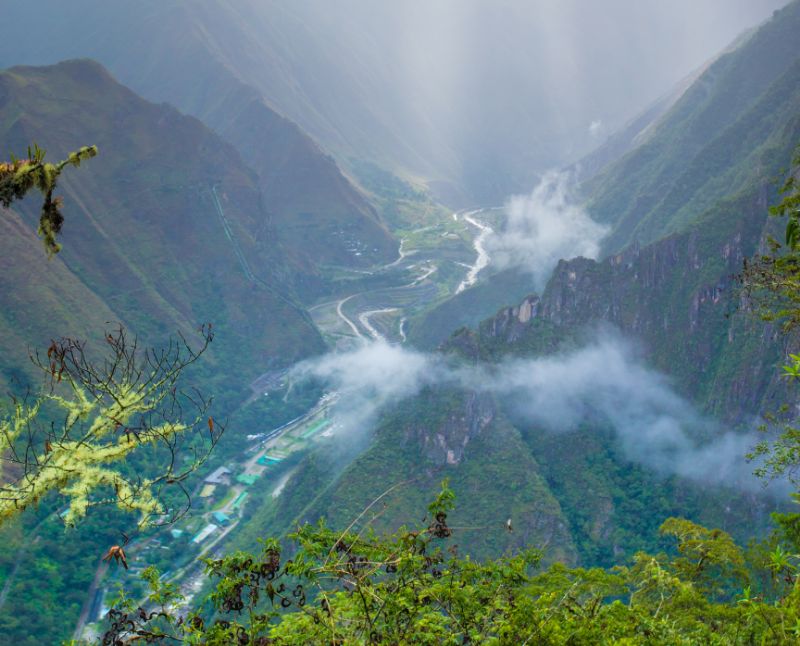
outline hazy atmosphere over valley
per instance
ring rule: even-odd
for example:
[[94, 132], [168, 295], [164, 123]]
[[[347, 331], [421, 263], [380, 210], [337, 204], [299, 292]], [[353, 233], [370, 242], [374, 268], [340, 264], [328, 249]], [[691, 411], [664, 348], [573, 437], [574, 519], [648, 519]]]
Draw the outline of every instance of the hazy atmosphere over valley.
[[800, 515], [796, 514], [800, 359], [800, 0], [401, 0], [40, 0], [0, 0], [0, 386], [0, 643], [395, 644], [784, 644], [800, 639]]

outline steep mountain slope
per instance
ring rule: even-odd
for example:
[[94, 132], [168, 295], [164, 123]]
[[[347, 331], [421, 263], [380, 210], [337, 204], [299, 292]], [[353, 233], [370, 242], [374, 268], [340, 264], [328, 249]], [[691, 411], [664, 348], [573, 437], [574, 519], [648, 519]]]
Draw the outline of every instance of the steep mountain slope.
[[791, 2], [738, 48], [722, 56], [709, 67], [663, 118], [647, 141], [591, 180], [584, 188], [590, 197], [589, 209], [595, 219], [614, 224], [614, 231], [604, 244], [609, 252], [617, 251], [633, 241], [644, 244], [688, 226], [697, 215], [765, 169], [758, 165], [764, 149], [776, 144], [769, 137], [781, 138], [790, 134], [797, 116], [800, 93], [800, 60], [794, 42], [800, 24], [800, 2]]
[[271, 214], [278, 237], [287, 252], [288, 258], [304, 281], [297, 291], [305, 299], [310, 300], [316, 290], [324, 288], [326, 266], [365, 267], [396, 259], [398, 246], [374, 208], [340, 171], [335, 162], [293, 123], [271, 110], [255, 90], [231, 79], [223, 86], [216, 85], [219, 102], [197, 114], [236, 148], [250, 167], [258, 170], [259, 183], [266, 207]]
[[[744, 38], [699, 75], [670, 110], [660, 118], [644, 113], [639, 120], [609, 139], [609, 143], [575, 166], [575, 170], [592, 176], [581, 185], [590, 217], [611, 226], [611, 231], [603, 241], [603, 256], [619, 252], [631, 245], [640, 247], [670, 234], [688, 231], [707, 219], [720, 235], [751, 217], [756, 217], [758, 231], [745, 238], [746, 255], [751, 254], [761, 225], [760, 216], [754, 216], [749, 205], [719, 209], [721, 201], [739, 196], [743, 191], [759, 192], [780, 180], [790, 158], [789, 152], [798, 140], [800, 117], [800, 56], [794, 47], [793, 35], [800, 26], [800, 2], [793, 2], [757, 31]], [[411, 328], [411, 339], [428, 347], [444, 340], [456, 325], [474, 324], [474, 315], [464, 311], [464, 304], [478, 296], [463, 293], [425, 316]], [[501, 273], [475, 288], [482, 293], [503, 294], [510, 291], [506, 275]], [[632, 150], [617, 160], [614, 156], [633, 144]], [[609, 165], [598, 172], [597, 164], [610, 157]], [[729, 276], [721, 274], [713, 278], [729, 284]], [[655, 300], [642, 307], [656, 307]], [[741, 267], [728, 268], [732, 274]]]
[[[99, 146], [101, 154], [93, 165], [65, 177], [62, 185], [67, 215], [63, 251], [52, 264], [24, 245], [31, 237], [33, 203], [21, 209], [26, 227], [14, 216], [3, 221], [13, 234], [2, 238], [3, 254], [25, 280], [14, 281], [14, 274], [4, 273], [4, 299], [21, 299], [25, 306], [3, 307], [3, 325], [37, 346], [60, 334], [84, 334], [101, 321], [121, 321], [150, 341], [160, 341], [174, 332], [194, 330], [201, 322], [212, 321], [218, 330], [211, 366], [226, 367], [228, 386], [232, 391], [271, 365], [282, 365], [322, 348], [321, 338], [302, 310], [294, 303], [286, 282], [287, 264], [275, 237], [274, 224], [264, 207], [256, 176], [243, 164], [237, 152], [197, 120], [182, 115], [169, 106], [150, 104], [116, 82], [98, 64], [88, 61], [73, 61], [46, 68], [16, 68], [0, 73], [0, 147], [19, 153], [35, 140], [55, 159], [87, 141]], [[20, 367], [21, 338], [3, 335], [3, 368]]]
[[[224, 420], [249, 392], [248, 382], [269, 368], [284, 365], [325, 349], [319, 333], [292, 294], [293, 271], [279, 243], [255, 173], [244, 164], [236, 150], [200, 122], [168, 106], [149, 103], [115, 81], [99, 64], [81, 59], [43, 68], [17, 67], [0, 73], [0, 149], [22, 154], [34, 140], [55, 160], [86, 142], [97, 144], [101, 154], [90, 163], [63, 175], [58, 191], [64, 198], [63, 250], [49, 262], [35, 233], [40, 201], [33, 197], [0, 214], [0, 385], [17, 396], [40, 384], [40, 375], [32, 373], [27, 351], [46, 347], [52, 338], [67, 335], [85, 340], [95, 348], [107, 326], [122, 322], [142, 343], [159, 346], [180, 331], [191, 341], [199, 324], [212, 321], [216, 335], [208, 353], [186, 381], [215, 397], [214, 414]], [[60, 643], [71, 636], [102, 553], [131, 521], [101, 510], [82, 527], [67, 536], [57, 515], [59, 500], [47, 498], [38, 509], [3, 527], [0, 555], [0, 633], [20, 644]], [[231, 436], [248, 429], [229, 424]]]
[[[336, 164], [297, 125], [273, 111], [257, 91], [242, 81], [229, 60], [218, 55], [233, 43], [251, 44], [257, 50], [247, 24], [232, 6], [216, 3], [155, 2], [149, 0], [133, 5], [99, 2], [83, 2], [83, 10], [54, 3], [38, 15], [49, 27], [37, 20], [40, 29], [52, 32], [45, 47], [37, 54], [24, 55], [10, 48], [0, 55], [0, 64], [54, 63], [65, 58], [89, 57], [107, 65], [117, 78], [146, 98], [156, 101], [165, 101], [202, 120], [236, 148], [246, 163], [257, 172], [266, 207], [274, 220], [274, 227], [292, 262], [310, 284], [304, 286], [319, 288], [321, 264], [363, 267], [396, 259], [397, 245], [363, 194], [343, 175]], [[91, 32], [92, 38], [63, 38], [64, 24], [81, 15], [80, 33]], [[10, 8], [9, 23], [25, 24], [29, 17], [21, 4]], [[143, 51], [137, 43], [149, 44]], [[241, 57], [248, 58], [244, 46]]]

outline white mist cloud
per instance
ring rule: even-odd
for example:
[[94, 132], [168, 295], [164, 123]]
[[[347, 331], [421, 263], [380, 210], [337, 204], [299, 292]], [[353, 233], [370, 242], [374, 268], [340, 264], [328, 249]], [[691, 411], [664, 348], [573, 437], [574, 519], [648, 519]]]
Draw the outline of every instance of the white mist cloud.
[[602, 120], [596, 119], [591, 122], [588, 129], [589, 133], [592, 138], [596, 138], [603, 134], [605, 130], [605, 126]]
[[340, 426], [339, 436], [348, 444], [360, 443], [385, 408], [401, 403], [427, 386], [451, 385], [494, 394], [530, 425], [551, 432], [567, 433], [583, 425], [612, 430], [627, 458], [665, 474], [673, 474], [703, 483], [757, 490], [761, 485], [752, 475], [753, 466], [744, 457], [757, 440], [756, 435], [723, 432], [715, 422], [699, 414], [690, 403], [677, 394], [663, 375], [645, 366], [629, 344], [612, 334], [600, 333], [594, 341], [575, 351], [531, 359], [510, 359], [493, 366], [454, 366], [439, 355], [427, 355], [378, 341], [349, 352], [329, 354], [316, 361], [303, 362], [295, 371], [295, 376], [312, 376], [323, 380], [340, 395], [334, 414]]
[[600, 252], [600, 243], [608, 232], [608, 227], [593, 221], [585, 210], [570, 200], [569, 193], [570, 179], [568, 173], [548, 172], [529, 195], [513, 196], [506, 204], [507, 222], [504, 230], [488, 238], [486, 245], [495, 264], [501, 268], [518, 267], [531, 274], [536, 288], [541, 290], [560, 259], [569, 259], [581, 256], [595, 259]]
[[567, 354], [529, 360], [513, 360], [500, 365], [491, 389], [505, 399], [529, 422], [554, 432], [566, 432], [584, 423], [611, 427], [627, 458], [663, 473], [674, 474], [706, 483], [731, 485], [754, 490], [761, 486], [752, 475], [753, 466], [745, 461], [745, 455], [758, 439], [753, 434], [722, 432], [716, 422], [699, 414], [690, 403], [677, 394], [663, 375], [645, 366], [637, 357], [629, 345], [612, 336], [605, 336], [582, 348]]
[[335, 406], [336, 420], [340, 427], [338, 434], [351, 440], [361, 440], [373, 425], [379, 410], [418, 393], [424, 386], [439, 382], [447, 376], [440, 369], [436, 356], [411, 351], [380, 340], [363, 344], [351, 351], [330, 353], [319, 358], [301, 362], [291, 371], [294, 379], [313, 378], [320, 379], [339, 394], [339, 400]]

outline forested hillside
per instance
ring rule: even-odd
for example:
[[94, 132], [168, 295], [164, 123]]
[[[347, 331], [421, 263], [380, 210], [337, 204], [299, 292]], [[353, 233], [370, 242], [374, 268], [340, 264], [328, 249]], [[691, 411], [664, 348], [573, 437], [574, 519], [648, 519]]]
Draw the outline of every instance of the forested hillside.
[[[691, 252], [704, 262], [715, 245], [731, 245], [742, 257], [729, 259], [724, 270], [716, 262], [703, 274], [707, 289], [730, 287], [732, 275], [738, 273], [741, 258], [752, 256], [762, 236], [764, 223], [752, 210], [763, 209], [787, 167], [798, 132], [798, 105], [800, 101], [800, 59], [791, 47], [789, 33], [800, 25], [800, 5], [792, 2], [761, 29], [749, 35], [696, 78], [671, 109], [657, 119], [644, 113], [642, 119], [651, 124], [643, 131], [634, 125], [630, 132], [639, 135], [639, 144], [616, 160], [611, 149], [601, 153], [609, 162], [602, 171], [592, 170], [598, 162], [593, 156], [575, 164], [575, 170], [593, 175], [581, 185], [581, 195], [592, 218], [612, 225], [609, 234], [603, 239], [604, 255], [624, 252], [628, 257], [646, 244], [681, 231], [702, 232], [699, 247]], [[411, 324], [411, 338], [429, 348], [445, 340], [454, 327], [477, 324], [474, 313], [493, 298], [481, 298], [479, 303], [469, 305], [476, 295], [462, 294]], [[504, 272], [475, 288], [493, 295], [515, 293], [521, 299], [524, 286], [514, 272]], [[652, 312], [664, 302], [653, 297], [643, 311]], [[680, 299], [692, 299], [691, 293], [683, 292]], [[709, 321], [708, 330], [718, 329]]]
[[[753, 429], [757, 416], [775, 412], [790, 396], [779, 372], [789, 342], [748, 308], [737, 279], [745, 259], [755, 255], [773, 228], [767, 208], [778, 199], [777, 186], [800, 139], [800, 82], [795, 78], [800, 60], [787, 35], [800, 15], [800, 3], [794, 3], [699, 77], [645, 141], [590, 182], [589, 212], [602, 219], [608, 195], [619, 200], [607, 213], [623, 214], [608, 237], [610, 247], [649, 222], [659, 223], [659, 232], [681, 230], [648, 245], [636, 243], [599, 262], [579, 258], [560, 264], [541, 295], [534, 295], [445, 343], [443, 351], [501, 367], [509, 358], [546, 357], [586, 346], [610, 331], [634, 341], [648, 364], [668, 374], [675, 389], [705, 413], [743, 429]], [[393, 500], [402, 522], [424, 498], [446, 474], [471, 518], [496, 518], [494, 540], [472, 544], [469, 534], [461, 540], [481, 553], [497, 553], [520, 542], [520, 534], [504, 535], [500, 523], [507, 516], [514, 516], [526, 539], [567, 548], [580, 563], [608, 563], [641, 547], [663, 518], [677, 513], [727, 530], [742, 538], [767, 527], [774, 500], [724, 487], [716, 493], [682, 478], [659, 476], [631, 461], [606, 425], [584, 422], [559, 437], [521, 418], [503, 397], [491, 398], [485, 416], [471, 404], [480, 391], [432, 391], [400, 406], [377, 431], [376, 443], [331, 482], [309, 506], [307, 499], [320, 489], [319, 459], [305, 468], [293, 485], [305, 494], [282, 501], [277, 517], [311, 519], [321, 514], [343, 521], [353, 510], [367, 503], [371, 493], [413, 474], [413, 483]], [[416, 323], [411, 339], [440, 339], [482, 303], [507, 289], [520, 289], [519, 279], [503, 273], [456, 297]], [[643, 209], [642, 194], [657, 192], [658, 216]], [[662, 191], [650, 190], [648, 168], [659, 168]], [[723, 103], [728, 117], [727, 126], [709, 116]], [[704, 431], [693, 440], [705, 443], [717, 431]], [[688, 136], [686, 123], [693, 123], [695, 136]]]
[[[236, 149], [246, 164], [256, 173], [263, 200], [262, 208], [271, 215], [274, 234], [287, 251], [293, 277], [302, 283], [301, 296], [308, 300], [329, 285], [330, 265], [362, 268], [396, 259], [398, 242], [394, 240], [372, 205], [309, 136], [294, 123], [276, 112], [231, 61], [219, 57], [221, 49], [242, 39], [236, 29], [250, 29], [237, 8], [179, 2], [154, 2], [132, 5], [85, 2], [82, 10], [55, 3], [39, 14], [46, 22], [39, 27], [48, 34], [36, 52], [22, 58], [12, 49], [0, 55], [0, 66], [21, 62], [54, 63], [69, 58], [92, 57], [110, 68], [115, 77], [145, 98], [158, 103], [165, 101], [200, 120]], [[94, 39], [76, 41], [61, 38], [63, 25], [80, 15], [91, 17]], [[12, 7], [21, 22], [27, 21], [27, 6]], [[148, 51], [133, 55], [137, 42], [148, 40]]]
[[[227, 416], [245, 399], [249, 382], [270, 367], [279, 367], [323, 349], [322, 338], [298, 302], [289, 262], [276, 238], [273, 219], [265, 208], [257, 175], [245, 165], [237, 151], [200, 122], [168, 106], [150, 104], [116, 82], [98, 63], [73, 61], [46, 68], [15, 68], [0, 73], [0, 146], [21, 155], [34, 140], [54, 159], [89, 141], [101, 150], [91, 171], [63, 177], [59, 187], [65, 210], [62, 251], [49, 262], [36, 235], [40, 200], [32, 197], [2, 212], [2, 290], [4, 304], [0, 317], [3, 387], [18, 397], [38, 389], [42, 375], [30, 363], [29, 352], [45, 352], [52, 340], [66, 335], [89, 343], [91, 349], [120, 323], [143, 344], [159, 347], [181, 332], [191, 339], [200, 324], [211, 322], [216, 330], [215, 341], [192, 382], [217, 400], [216, 414]], [[59, 501], [53, 498], [21, 522], [3, 527], [2, 567], [5, 577], [0, 613], [4, 634], [31, 635], [31, 643], [54, 642], [69, 636], [95, 571], [97, 553], [124, 520], [108, 514], [67, 537], [57, 514]], [[39, 633], [28, 630], [42, 606]], [[32, 594], [41, 575], [48, 581], [40, 594]], [[53, 600], [64, 598], [61, 608]]]
[[791, 148], [797, 127], [797, 109], [800, 69], [792, 38], [800, 26], [800, 4], [790, 3], [736, 49], [722, 56], [705, 71], [655, 127], [644, 143], [592, 179], [586, 187], [591, 212], [597, 220], [614, 223], [614, 231], [604, 243], [608, 252], [616, 252], [633, 242], [645, 244], [665, 235], [688, 228], [721, 199], [737, 193], [753, 181], [776, 180], [777, 170], [786, 167], [786, 147]]
[[45, 68], [16, 68], [0, 74], [0, 141], [3, 149], [22, 152], [34, 140], [55, 157], [66, 154], [79, 142], [91, 141], [103, 152], [95, 171], [64, 179], [62, 190], [70, 208], [70, 223], [64, 232], [64, 251], [49, 265], [29, 245], [32, 234], [29, 216], [38, 207], [34, 204], [3, 220], [13, 235], [3, 236], [4, 258], [13, 265], [13, 272], [3, 273], [4, 291], [20, 305], [3, 309], [6, 327], [14, 333], [3, 336], [4, 370], [25, 370], [27, 347], [41, 347], [58, 335], [94, 336], [101, 333], [105, 321], [118, 321], [154, 343], [182, 330], [193, 330], [199, 322], [212, 321], [220, 330], [215, 360], [229, 365], [235, 378], [228, 383], [244, 385], [270, 364], [284, 364], [322, 347], [318, 334], [294, 299], [285, 257], [276, 239], [274, 223], [262, 200], [257, 178], [234, 149], [197, 120], [182, 115], [172, 107], [149, 104], [113, 80], [97, 63], [76, 61]]

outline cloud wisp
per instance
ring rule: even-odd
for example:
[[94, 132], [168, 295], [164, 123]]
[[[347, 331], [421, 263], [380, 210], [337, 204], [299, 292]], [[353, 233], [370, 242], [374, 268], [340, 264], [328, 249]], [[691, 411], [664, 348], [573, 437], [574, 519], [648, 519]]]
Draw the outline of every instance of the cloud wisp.
[[514, 411], [532, 425], [554, 432], [567, 432], [582, 425], [611, 428], [627, 458], [667, 475], [676, 475], [710, 484], [735, 486], [747, 489], [760, 488], [760, 484], [752, 475], [753, 467], [744, 457], [757, 440], [754, 434], [723, 432], [718, 423], [698, 413], [692, 404], [677, 394], [663, 375], [645, 366], [628, 344], [612, 336], [603, 336], [587, 346], [566, 354], [535, 359], [507, 361], [498, 367], [496, 378], [489, 380], [491, 390], [508, 402]]
[[559, 260], [578, 257], [597, 258], [600, 251], [600, 243], [608, 232], [608, 227], [594, 221], [585, 210], [570, 199], [570, 177], [568, 173], [558, 172], [548, 172], [530, 194], [510, 197], [505, 207], [507, 218], [505, 229], [487, 238], [486, 247], [492, 257], [493, 263], [501, 269], [518, 268], [532, 275], [536, 290], [542, 290]]
[[314, 379], [321, 381], [338, 393], [339, 399], [335, 407], [337, 434], [349, 445], [358, 449], [382, 410], [415, 395], [425, 386], [441, 383], [447, 379], [447, 372], [440, 361], [434, 356], [405, 349], [397, 345], [391, 345], [383, 340], [364, 343], [347, 352], [333, 352], [316, 359], [303, 361], [294, 367], [291, 375], [293, 380]]
[[761, 489], [761, 483], [752, 475], [753, 467], [744, 457], [757, 440], [754, 434], [723, 431], [716, 422], [702, 415], [673, 389], [666, 377], [644, 365], [630, 344], [609, 333], [599, 333], [595, 339], [579, 349], [550, 356], [527, 359], [509, 359], [495, 365], [465, 366], [449, 362], [441, 355], [415, 352], [377, 340], [349, 352], [331, 353], [315, 361], [306, 361], [294, 369], [294, 378], [312, 377], [323, 381], [340, 395], [335, 410], [339, 437], [344, 445], [361, 446], [382, 411], [409, 399], [428, 386], [447, 385], [493, 394], [530, 427], [563, 434], [583, 426], [611, 430], [627, 458], [667, 475], [676, 475], [707, 484], [732, 486], [748, 490]]

